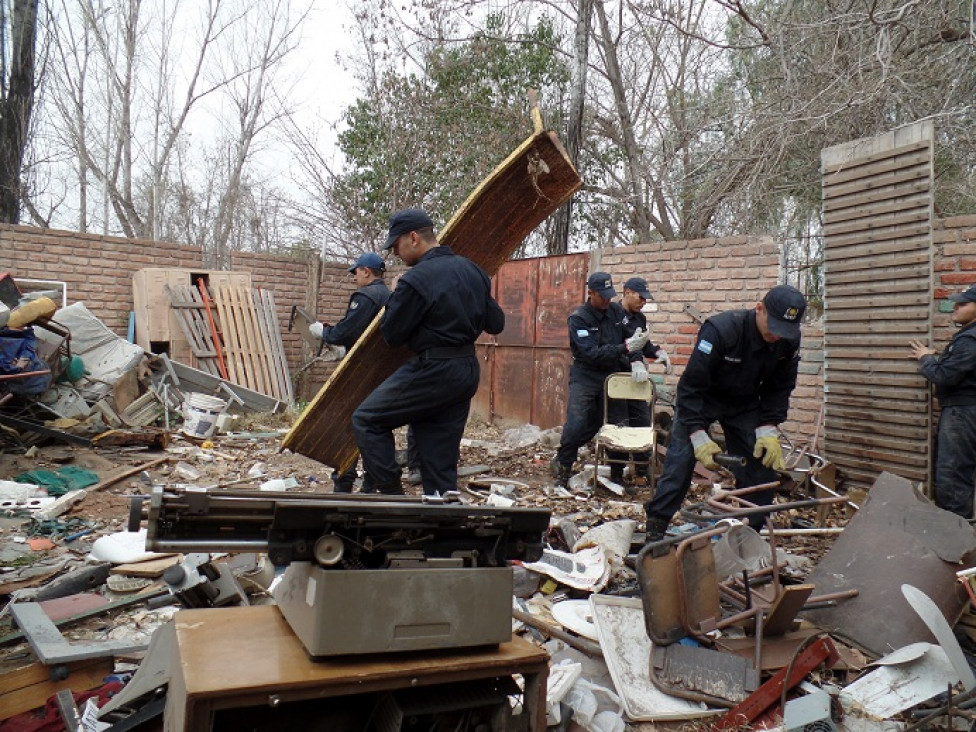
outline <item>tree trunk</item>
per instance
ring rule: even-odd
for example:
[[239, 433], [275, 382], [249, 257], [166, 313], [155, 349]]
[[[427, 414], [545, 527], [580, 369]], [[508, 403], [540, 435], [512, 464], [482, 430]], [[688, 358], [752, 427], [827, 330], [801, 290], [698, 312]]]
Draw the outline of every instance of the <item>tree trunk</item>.
[[21, 173], [27, 134], [33, 103], [34, 86], [35, 42], [37, 22], [38, 0], [14, 0], [12, 14], [10, 18], [10, 68], [3, 81], [3, 94], [0, 100], [0, 221], [15, 224], [20, 221], [21, 185]]
[[[579, 151], [581, 144], [590, 32], [593, 4], [593, 0], [580, 0], [574, 42], [573, 74], [568, 124], [566, 135], [566, 148], [570, 159], [574, 166], [578, 165]], [[571, 229], [573, 200], [572, 197], [556, 212], [553, 233], [549, 243], [548, 255], [567, 254]]]

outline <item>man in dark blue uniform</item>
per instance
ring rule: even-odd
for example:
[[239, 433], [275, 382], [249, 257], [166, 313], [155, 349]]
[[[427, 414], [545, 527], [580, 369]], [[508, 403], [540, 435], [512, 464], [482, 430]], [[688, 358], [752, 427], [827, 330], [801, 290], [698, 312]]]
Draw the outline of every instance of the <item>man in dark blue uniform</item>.
[[[594, 437], [603, 423], [603, 395], [605, 378], [611, 373], [631, 368], [630, 363], [643, 362], [642, 351], [649, 342], [647, 331], [635, 331], [628, 339], [624, 331], [624, 311], [620, 304], [611, 301], [616, 295], [610, 275], [604, 272], [593, 272], [587, 280], [587, 301], [576, 309], [568, 318], [570, 344], [573, 360], [570, 372], [566, 422], [562, 431], [559, 448], [551, 465], [556, 485], [564, 488], [569, 478], [580, 447]], [[610, 423], [621, 424], [627, 419], [625, 405], [612, 401], [609, 412]], [[618, 463], [611, 467], [611, 481], [622, 482], [622, 465]]]
[[[649, 332], [646, 316], [642, 309], [647, 302], [654, 299], [644, 278], [632, 277], [624, 283], [621, 304], [624, 311], [623, 324], [625, 337], [630, 337], [639, 329], [643, 332]], [[635, 382], [645, 382], [650, 378], [646, 364], [647, 359], [653, 359], [655, 363], [663, 365], [667, 374], [673, 373], [669, 356], [664, 349], [649, 341], [640, 352], [644, 358], [630, 363], [631, 374]], [[633, 400], [626, 402], [628, 417], [627, 424], [632, 427], [650, 427], [653, 419], [648, 405]], [[650, 457], [649, 453], [635, 454], [635, 484], [646, 484], [648, 477], [648, 464]]]
[[481, 333], [499, 334], [504, 326], [504, 313], [491, 294], [490, 278], [477, 265], [437, 242], [430, 217], [421, 209], [405, 209], [392, 215], [385, 249], [391, 249], [410, 269], [401, 276], [380, 321], [381, 334], [390, 346], [406, 345], [416, 354], [378, 387], [353, 414], [353, 428], [365, 468], [364, 489], [387, 493], [402, 493], [392, 430], [410, 423], [415, 436], [425, 494], [434, 495], [456, 490], [460, 443], [472, 399], [478, 389], [480, 370], [474, 344]]
[[[373, 252], [365, 252], [348, 270], [358, 288], [350, 297], [345, 315], [334, 325], [314, 323], [309, 326], [309, 331], [330, 345], [339, 345], [348, 349], [352, 347], [390, 298], [390, 290], [382, 279], [386, 268], [385, 263], [379, 255]], [[336, 479], [336, 471], [333, 472], [333, 493], [351, 493], [357, 476], [356, 461], [348, 469]]]
[[[695, 348], [679, 381], [670, 443], [654, 498], [645, 505], [648, 541], [661, 540], [688, 491], [696, 459], [710, 470], [718, 467], [713, 458], [722, 449], [709, 437], [708, 428], [717, 420], [722, 427], [729, 455], [747, 457], [747, 466], [733, 470], [738, 488], [775, 482], [784, 462], [776, 427], [787, 418], [790, 396], [796, 384], [800, 341], [800, 325], [807, 303], [801, 292], [788, 285], [777, 285], [752, 309], [725, 311], [706, 320], [699, 331]], [[773, 501], [772, 489], [749, 495], [750, 501], [766, 506]], [[756, 514], [749, 523], [760, 526], [764, 516]]]
[[968, 519], [973, 519], [974, 495], [976, 488], [976, 284], [964, 292], [951, 295], [947, 298], [954, 303], [952, 321], [959, 329], [953, 336], [946, 350], [940, 355], [919, 340], [910, 341], [913, 357], [919, 360], [919, 370], [926, 379], [934, 385], [941, 410], [939, 420], [935, 467], [935, 496], [937, 505]]

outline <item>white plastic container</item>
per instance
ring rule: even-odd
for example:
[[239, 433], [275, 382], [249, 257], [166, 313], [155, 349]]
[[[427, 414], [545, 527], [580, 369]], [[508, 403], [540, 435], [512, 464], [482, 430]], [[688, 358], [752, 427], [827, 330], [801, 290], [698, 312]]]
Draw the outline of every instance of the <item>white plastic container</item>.
[[190, 437], [198, 439], [205, 439], [214, 435], [217, 425], [217, 420], [226, 408], [227, 402], [219, 398], [197, 393], [188, 393], [182, 405], [184, 420], [182, 432]]

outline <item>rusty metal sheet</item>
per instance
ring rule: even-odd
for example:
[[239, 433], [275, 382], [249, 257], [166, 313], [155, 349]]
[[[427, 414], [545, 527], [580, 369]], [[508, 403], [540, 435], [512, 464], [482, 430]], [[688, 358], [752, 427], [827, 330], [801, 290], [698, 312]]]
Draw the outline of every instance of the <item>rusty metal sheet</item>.
[[956, 580], [956, 571], [976, 565], [976, 535], [964, 519], [937, 507], [916, 491], [909, 480], [884, 471], [870, 489], [868, 499], [808, 578], [816, 587], [817, 596], [856, 588], [859, 594], [852, 599], [839, 600], [835, 607], [804, 611], [801, 615], [823, 629], [849, 641], [876, 657], [914, 642], [933, 642], [933, 636], [902, 595], [901, 584], [910, 583], [929, 595], [951, 623], [957, 619], [966, 602], [965, 590]]
[[495, 350], [494, 371], [492, 380], [493, 400], [493, 410], [495, 415], [520, 422], [536, 424], [532, 418], [532, 395], [534, 391], [534, 355], [531, 347], [512, 347], [498, 346]]
[[505, 329], [495, 337], [497, 344], [506, 346], [513, 345], [531, 346], [535, 339], [538, 260], [530, 259], [504, 263], [495, 278], [496, 288], [496, 297], [506, 316]]
[[753, 669], [748, 659], [732, 654], [706, 648], [674, 644], [667, 646], [654, 646], [650, 663], [650, 673], [652, 682], [663, 691], [676, 696], [718, 706], [730, 707], [745, 700], [759, 685], [759, 673]]
[[[565, 150], [554, 133], [543, 130], [537, 110], [534, 116], [536, 130], [473, 191], [440, 233], [440, 241], [477, 264], [493, 276], [533, 229], [561, 206], [582, 184]], [[390, 348], [380, 336], [378, 316], [350, 351], [283, 440], [281, 446], [342, 470], [353, 464], [358, 452], [351, 426], [351, 415], [364, 398], [411, 356], [406, 347]]]
[[561, 425], [565, 422], [569, 374], [572, 358], [568, 349], [544, 348], [536, 348], [534, 361], [535, 389], [531, 396], [532, 402], [532, 422], [544, 430]]
[[584, 302], [586, 295], [586, 282], [589, 257], [585, 254], [571, 254], [538, 260], [539, 273], [538, 280], [538, 302], [536, 312], [536, 334], [535, 345], [540, 346], [556, 346], [569, 349], [567, 320], [572, 311]]

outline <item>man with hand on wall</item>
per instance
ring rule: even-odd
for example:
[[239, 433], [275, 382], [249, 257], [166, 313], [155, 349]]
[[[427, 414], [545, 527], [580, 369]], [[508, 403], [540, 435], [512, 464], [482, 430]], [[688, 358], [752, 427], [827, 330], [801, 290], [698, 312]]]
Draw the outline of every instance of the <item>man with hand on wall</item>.
[[425, 495], [437, 495], [456, 490], [460, 445], [472, 398], [478, 390], [480, 370], [474, 344], [481, 333], [499, 334], [504, 327], [505, 315], [491, 294], [491, 284], [487, 274], [471, 261], [455, 254], [450, 247], [438, 244], [430, 217], [421, 209], [402, 210], [392, 215], [385, 249], [391, 249], [410, 269], [401, 276], [380, 320], [380, 333], [390, 346], [406, 345], [416, 354], [373, 391], [353, 414], [353, 428], [363, 460], [365, 472], [364, 489], [391, 494], [403, 493], [396, 459], [393, 430], [409, 423], [415, 436]]
[[[717, 420], [723, 429], [728, 454], [747, 458], [747, 465], [733, 469], [738, 489], [778, 481], [776, 471], [785, 467], [776, 427], [787, 418], [790, 396], [796, 385], [800, 343], [800, 324], [807, 304], [803, 295], [794, 286], [779, 285], [771, 289], [753, 309], [725, 311], [706, 320], [699, 331], [694, 350], [679, 381], [670, 443], [654, 498], [645, 505], [648, 542], [662, 539], [674, 514], [679, 510], [690, 485], [696, 459], [707, 469], [718, 468], [713, 457], [722, 450], [709, 436], [708, 428]], [[750, 501], [760, 505], [773, 503], [772, 489], [748, 495]], [[754, 528], [763, 524], [763, 514], [755, 514], [750, 521]]]
[[976, 284], [961, 293], [951, 295], [947, 298], [953, 302], [952, 323], [959, 328], [942, 354], [937, 355], [935, 350], [916, 340], [911, 341], [912, 356], [918, 360], [920, 373], [934, 385], [941, 410], [936, 448], [935, 473], [935, 496], [937, 505], [966, 519], [972, 519], [976, 486]]

